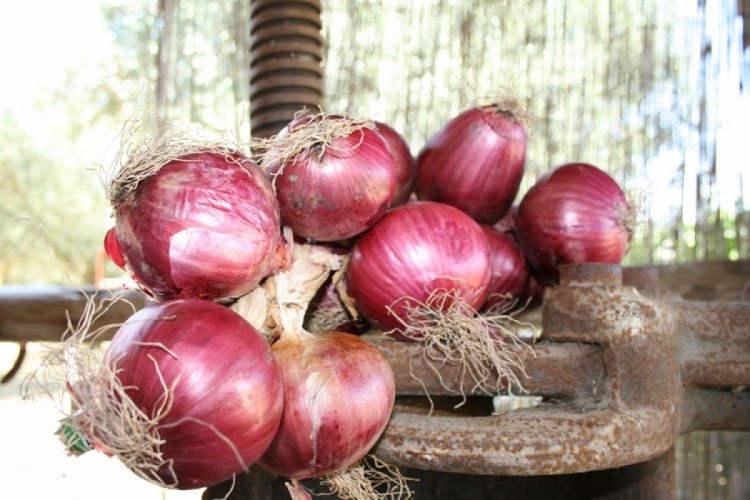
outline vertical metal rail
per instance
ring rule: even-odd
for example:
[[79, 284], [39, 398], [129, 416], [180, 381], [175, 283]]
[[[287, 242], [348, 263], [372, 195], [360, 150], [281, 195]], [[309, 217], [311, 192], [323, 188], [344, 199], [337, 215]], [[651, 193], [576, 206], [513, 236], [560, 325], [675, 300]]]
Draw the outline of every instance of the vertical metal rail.
[[321, 5], [319, 0], [251, 0], [250, 53], [250, 115], [252, 136], [262, 138], [269, 137], [277, 133], [303, 109], [317, 109], [322, 105], [323, 93], [323, 71], [322, 66], [324, 41], [322, 36]]

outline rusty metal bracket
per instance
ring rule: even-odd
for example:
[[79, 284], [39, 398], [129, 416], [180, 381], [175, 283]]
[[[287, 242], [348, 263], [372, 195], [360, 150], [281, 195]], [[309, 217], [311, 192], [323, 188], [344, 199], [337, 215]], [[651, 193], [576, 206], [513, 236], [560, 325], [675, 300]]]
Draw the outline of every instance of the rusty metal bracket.
[[[630, 275], [631, 281], [640, 281], [644, 293], [631, 286], [623, 286], [622, 269], [618, 266], [588, 264], [563, 268], [560, 286], [548, 289], [544, 298], [541, 339], [534, 347], [534, 356], [522, 352], [529, 377], [524, 383], [528, 392], [545, 398], [540, 406], [495, 415], [475, 416], [438, 414], [429, 416], [408, 408], [398, 408], [375, 451], [379, 457], [391, 463], [419, 469], [472, 474], [529, 476], [575, 473], [621, 467], [653, 459], [670, 451], [679, 435], [697, 429], [750, 430], [750, 302], [689, 302], [676, 297], [659, 295], [651, 275]], [[372, 338], [396, 369], [398, 392], [402, 395], [416, 395], [427, 390], [432, 396], [452, 393], [442, 385], [451, 375], [442, 373], [442, 383], [423, 362], [419, 345]]]

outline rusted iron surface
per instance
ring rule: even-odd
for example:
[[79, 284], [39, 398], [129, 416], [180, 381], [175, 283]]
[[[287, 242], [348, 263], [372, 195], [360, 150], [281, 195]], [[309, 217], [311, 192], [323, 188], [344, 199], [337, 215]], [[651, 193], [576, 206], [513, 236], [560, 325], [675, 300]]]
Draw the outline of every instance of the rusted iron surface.
[[[542, 341], [534, 347], [539, 356], [526, 358], [526, 370], [530, 377], [529, 391], [546, 399], [540, 407], [481, 417], [421, 415], [403, 410], [396, 412], [376, 450], [383, 459], [402, 465], [421, 469], [492, 475], [555, 475], [622, 467], [650, 460], [668, 453], [681, 433], [697, 429], [750, 430], [750, 396], [743, 386], [750, 383], [750, 304], [739, 302], [692, 302], [661, 294], [652, 271], [627, 272], [627, 283], [640, 282], [646, 289], [643, 293], [632, 286], [622, 286], [622, 270], [617, 266], [589, 265], [566, 267], [561, 273], [561, 285], [547, 290], [544, 300]], [[404, 359], [420, 359], [418, 347], [399, 349], [389, 346], [384, 351], [397, 362], [399, 386], [412, 394], [417, 390]], [[581, 348], [582, 370], [574, 377], [559, 376], [566, 366], [563, 348]], [[416, 373], [431, 393], [446, 392], [439, 387], [449, 379], [431, 380], [429, 371], [420, 367]], [[567, 386], [561, 390], [539, 382], [557, 378]]]

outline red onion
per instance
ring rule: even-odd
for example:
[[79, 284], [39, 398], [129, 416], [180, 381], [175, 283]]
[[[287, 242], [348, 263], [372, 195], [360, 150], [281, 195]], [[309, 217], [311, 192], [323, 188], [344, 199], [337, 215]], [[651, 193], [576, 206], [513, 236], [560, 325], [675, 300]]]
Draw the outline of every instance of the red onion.
[[528, 270], [525, 258], [521, 249], [511, 234], [500, 232], [491, 226], [483, 225], [482, 228], [489, 241], [492, 272], [487, 298], [482, 309], [490, 309], [498, 307], [508, 310], [519, 303], [525, 293], [528, 276]]
[[527, 139], [525, 128], [510, 104], [503, 103], [472, 108], [461, 113], [449, 121], [434, 135], [430, 138], [416, 158], [418, 173], [414, 192], [420, 200], [433, 200], [457, 207], [481, 223], [493, 224], [504, 215], [515, 199], [525, 170]]
[[363, 458], [370, 450], [387, 425], [395, 400], [395, 380], [390, 366], [379, 350], [358, 336], [340, 332], [329, 332], [317, 334], [292, 335], [282, 332], [280, 339], [272, 345], [272, 351], [281, 369], [285, 390], [285, 408], [281, 426], [272, 444], [260, 461], [261, 465], [274, 473], [297, 480], [328, 475], [351, 465]]
[[326, 256], [320, 247], [309, 246], [304, 248], [294, 247], [295, 259], [290, 269], [269, 277], [262, 286], [268, 290], [271, 305], [271, 324], [277, 325], [276, 339], [270, 348], [280, 368], [284, 385], [284, 409], [280, 427], [270, 446], [260, 461], [260, 465], [274, 473], [291, 479], [294, 484], [301, 479], [332, 475], [345, 470], [362, 459], [370, 450], [385, 428], [395, 403], [395, 380], [390, 365], [378, 349], [358, 336], [340, 332], [309, 333], [302, 326], [307, 305], [334, 269], [340, 265], [340, 259], [333, 253]]
[[386, 141], [392, 154], [393, 154], [397, 171], [396, 184], [396, 188], [391, 207], [399, 206], [410, 200], [416, 178], [416, 163], [409, 146], [404, 137], [396, 130], [391, 126], [383, 122], [375, 121], [376, 129]]
[[290, 227], [296, 235], [310, 240], [328, 242], [344, 240], [360, 234], [380, 219], [390, 206], [395, 193], [397, 172], [394, 160], [387, 143], [370, 122], [333, 115], [321, 115], [297, 117], [266, 146], [268, 150], [264, 156], [263, 167], [272, 177], [284, 224]]
[[200, 488], [226, 480], [248, 468], [267, 450], [280, 424], [283, 406], [283, 388], [279, 369], [264, 338], [243, 318], [229, 309], [213, 302], [196, 299], [178, 299], [148, 306], [131, 316], [116, 333], [106, 351], [100, 368], [86, 374], [78, 372], [84, 364], [74, 362], [69, 368], [79, 378], [70, 382], [70, 392], [77, 409], [67, 420], [67, 424], [83, 434], [96, 449], [119, 458], [126, 466], [143, 478], [164, 486], [182, 489]]
[[545, 278], [554, 282], [557, 278], [558, 265], [568, 263], [604, 263], [619, 264], [626, 253], [632, 233], [633, 215], [627, 199], [619, 185], [604, 171], [592, 165], [583, 163], [567, 163], [559, 166], [541, 177], [521, 199], [516, 220], [516, 234], [529, 263]]
[[[138, 157], [110, 187], [110, 197], [115, 213], [114, 235], [108, 234], [105, 239], [105, 247], [113, 261], [123, 263], [134, 279], [146, 292], [160, 300], [191, 297], [219, 301], [244, 295], [257, 286], [261, 279], [283, 267], [286, 258], [284, 244], [281, 237], [279, 208], [269, 181], [256, 164], [238, 153], [205, 148], [196, 144], [190, 153], [171, 156], [161, 151], [162, 158]], [[151, 162], [149, 171], [139, 176], [137, 161]]]
[[491, 276], [489, 245], [481, 226], [463, 212], [454, 207], [437, 202], [417, 201], [393, 209], [370, 230], [359, 238], [352, 249], [345, 277], [347, 290], [356, 303], [356, 307], [371, 324], [387, 330], [400, 330], [410, 310], [417, 303], [425, 303], [433, 293], [440, 291], [452, 292], [452, 297], [442, 305], [448, 309], [457, 297], [473, 309], [479, 308], [486, 299]]

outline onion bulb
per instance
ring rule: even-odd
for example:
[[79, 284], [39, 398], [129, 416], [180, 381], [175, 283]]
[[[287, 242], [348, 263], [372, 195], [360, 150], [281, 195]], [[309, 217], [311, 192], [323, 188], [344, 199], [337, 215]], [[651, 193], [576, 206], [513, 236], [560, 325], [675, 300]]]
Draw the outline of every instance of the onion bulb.
[[[491, 393], [501, 390], [500, 384], [521, 385], [518, 374], [522, 371], [522, 363], [517, 351], [507, 349], [518, 341], [513, 318], [499, 313], [484, 315], [478, 312], [486, 301], [492, 276], [492, 264], [488, 239], [482, 227], [467, 214], [452, 206], [432, 201], [414, 201], [392, 210], [354, 243], [346, 268], [344, 281], [347, 294], [353, 301], [353, 308], [371, 324], [399, 340], [421, 342], [425, 360], [438, 372], [446, 365], [458, 365], [458, 380], [469, 382]], [[498, 385], [491, 388], [484, 387], [484, 382], [495, 377]], [[452, 388], [446, 387], [465, 396], [464, 387]]]
[[346, 240], [363, 232], [380, 219], [391, 205], [396, 188], [397, 169], [388, 145], [371, 122], [335, 115], [320, 114], [303, 116], [292, 121], [277, 135], [259, 147], [266, 151], [261, 162], [264, 170], [271, 176], [281, 211], [283, 224], [291, 228], [296, 236], [313, 241], [330, 242]]
[[415, 191], [418, 199], [437, 201], [457, 207], [481, 223], [492, 224], [501, 218], [512, 204], [518, 192], [525, 169], [527, 144], [526, 130], [520, 118], [519, 105], [514, 100], [491, 105], [487, 105], [466, 110], [445, 123], [441, 129], [429, 139], [417, 156], [417, 173]]
[[410, 200], [416, 178], [416, 163], [409, 146], [404, 137], [396, 130], [392, 126], [380, 121], [375, 122], [376, 129], [386, 141], [392, 154], [393, 154], [397, 172], [396, 181], [396, 188], [391, 207], [399, 206]]
[[627, 251], [632, 234], [634, 214], [624, 193], [617, 183], [609, 174], [597, 167], [586, 163], [569, 163], [558, 166], [544, 175], [529, 189], [520, 202], [516, 219], [516, 234], [528, 260], [538, 273], [537, 277], [550, 283], [556, 282], [558, 275], [558, 267], [563, 264], [600, 263], [620, 264]]
[[529, 273], [524, 255], [512, 234], [498, 231], [493, 226], [483, 225], [482, 228], [489, 241], [492, 273], [488, 295], [482, 309], [496, 309], [509, 310], [518, 304], [525, 294]]
[[225, 147], [202, 142], [179, 142], [185, 139], [177, 136], [148, 146], [145, 151], [128, 159], [108, 186], [108, 195], [114, 211], [114, 229], [105, 238], [105, 248], [114, 262], [119, 263], [148, 294], [159, 300], [179, 298], [197, 298], [219, 301], [232, 299], [244, 295], [257, 286], [261, 279], [284, 267], [286, 258], [284, 242], [281, 237], [280, 212], [270, 182], [256, 164], [238, 152]]
[[454, 207], [436, 202], [416, 201], [393, 209], [376, 225], [357, 240], [352, 249], [346, 271], [345, 280], [347, 293], [355, 300], [357, 309], [368, 322], [381, 329], [402, 333], [410, 310], [418, 304], [427, 301], [433, 293], [450, 292], [443, 308], [449, 308], [455, 299], [463, 301], [471, 308], [478, 309], [485, 302], [491, 277], [489, 244], [481, 226], [463, 212]]
[[[371, 449], [386, 427], [395, 403], [395, 379], [390, 365], [378, 349], [358, 336], [336, 331], [310, 333], [302, 327], [307, 306], [333, 270], [340, 266], [338, 256], [332, 253], [327, 258], [318, 247], [303, 257], [295, 245], [295, 258], [290, 269], [268, 278], [263, 286], [271, 300], [271, 323], [278, 326], [271, 349], [280, 369], [284, 387], [284, 408], [280, 428], [258, 464], [273, 473], [289, 478], [294, 486], [302, 479], [330, 477], [344, 472], [362, 460]], [[300, 488], [290, 487], [290, 492]]]
[[283, 388], [279, 369], [264, 338], [243, 318], [228, 308], [210, 301], [195, 299], [176, 299], [147, 306], [134, 314], [119, 328], [105, 352], [101, 363], [91, 364], [80, 348], [66, 350], [68, 374], [67, 386], [74, 408], [65, 421], [66, 429], [73, 429], [97, 450], [117, 457], [124, 465], [143, 478], [165, 487], [184, 489], [200, 488], [227, 480], [255, 463], [268, 448], [280, 425], [283, 407]]

